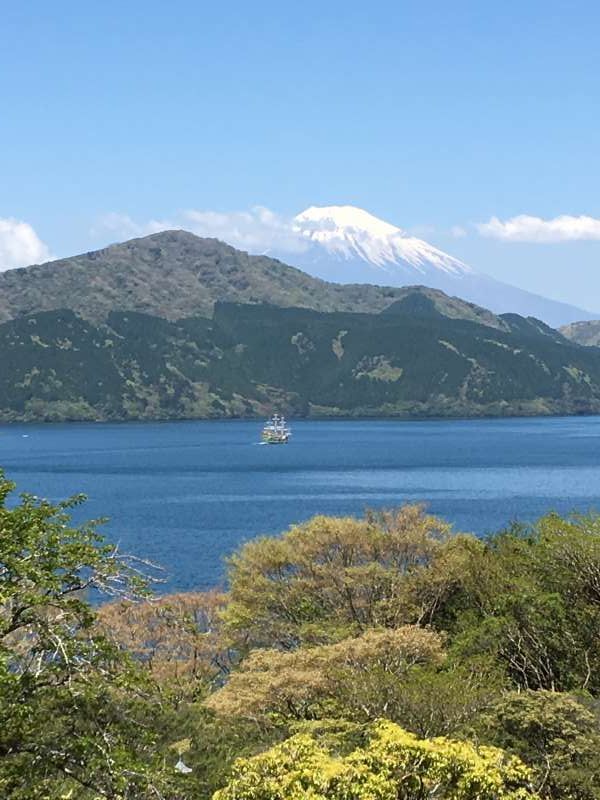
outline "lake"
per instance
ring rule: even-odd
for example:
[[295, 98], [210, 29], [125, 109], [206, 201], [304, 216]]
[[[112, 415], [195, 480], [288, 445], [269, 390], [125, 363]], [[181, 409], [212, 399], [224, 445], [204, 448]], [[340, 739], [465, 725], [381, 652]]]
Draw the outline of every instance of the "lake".
[[96, 424], [0, 425], [0, 465], [22, 490], [56, 501], [81, 491], [89, 496], [87, 504], [75, 514], [78, 519], [110, 516], [104, 532], [124, 550], [162, 563], [169, 575], [163, 591], [202, 589], [224, 582], [224, 560], [240, 543], [258, 534], [274, 534], [317, 513], [361, 515], [365, 508], [392, 507], [402, 503], [420, 501], [462, 530], [484, 535], [515, 520], [530, 521], [552, 509], [562, 513], [600, 509], [600, 417], [452, 421], [293, 421], [293, 439], [287, 446], [258, 445], [262, 423], [253, 421]]

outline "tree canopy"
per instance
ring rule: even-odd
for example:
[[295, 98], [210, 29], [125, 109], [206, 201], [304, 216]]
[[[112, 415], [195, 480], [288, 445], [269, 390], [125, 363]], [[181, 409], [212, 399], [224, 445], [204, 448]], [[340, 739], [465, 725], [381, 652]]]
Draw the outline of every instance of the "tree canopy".
[[394, 627], [415, 617], [414, 609], [406, 608], [405, 587], [406, 577], [433, 560], [450, 537], [451, 527], [436, 517], [426, 514], [420, 506], [406, 506], [395, 512], [369, 516], [364, 520], [318, 516], [301, 525], [295, 526], [279, 538], [264, 537], [248, 542], [229, 561], [229, 601], [223, 618], [230, 637], [239, 647], [274, 646], [290, 650], [303, 643], [324, 643], [375, 626]]
[[445, 656], [440, 635], [415, 626], [406, 626], [393, 630], [369, 630], [357, 637], [345, 639], [335, 644], [303, 648], [290, 652], [271, 650], [256, 650], [246, 658], [224, 687], [209, 697], [205, 705], [221, 715], [230, 715], [258, 720], [272, 714], [299, 719], [321, 718], [332, 714], [373, 719], [386, 711], [391, 699], [401, 693], [403, 680], [416, 665], [441, 663]]
[[487, 747], [476, 748], [467, 743], [444, 739], [422, 740], [390, 722], [380, 722], [368, 729], [368, 743], [346, 755], [333, 754], [310, 736], [300, 734], [256, 757], [237, 761], [227, 786], [215, 794], [215, 800], [344, 800], [350, 798], [368, 798], [372, 800], [435, 800], [442, 797], [446, 800], [531, 800], [536, 797], [531, 789], [529, 769], [516, 757], [509, 756], [497, 748]]
[[154, 568], [120, 552], [101, 537], [97, 523], [74, 526], [69, 516], [80, 497], [56, 505], [27, 495], [15, 498], [13, 485], [0, 475], [0, 796], [13, 800], [330, 800], [600, 800], [600, 519], [593, 515], [563, 518], [551, 513], [529, 527], [515, 526], [482, 540], [457, 532], [419, 506], [366, 514], [365, 519], [317, 517], [277, 537], [249, 541], [230, 559], [228, 590], [152, 596], [146, 575]]

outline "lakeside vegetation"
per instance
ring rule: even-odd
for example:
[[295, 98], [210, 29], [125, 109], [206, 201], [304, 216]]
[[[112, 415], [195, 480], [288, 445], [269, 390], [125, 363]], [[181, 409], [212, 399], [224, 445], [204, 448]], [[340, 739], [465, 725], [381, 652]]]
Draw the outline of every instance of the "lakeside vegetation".
[[[57, 506], [26, 495], [14, 502], [14, 485], [0, 475], [0, 796], [9, 800], [205, 800], [528, 800], [598, 800], [600, 790], [600, 517], [547, 515], [530, 527], [513, 526], [484, 540], [458, 532], [417, 505], [366, 514], [363, 519], [318, 516], [276, 538], [258, 538], [242, 546], [228, 561], [228, 590], [151, 597], [146, 576], [154, 568], [120, 552], [101, 538], [96, 523], [74, 528], [68, 514], [80, 497]], [[103, 598], [103, 605], [90, 605], [90, 596]]]

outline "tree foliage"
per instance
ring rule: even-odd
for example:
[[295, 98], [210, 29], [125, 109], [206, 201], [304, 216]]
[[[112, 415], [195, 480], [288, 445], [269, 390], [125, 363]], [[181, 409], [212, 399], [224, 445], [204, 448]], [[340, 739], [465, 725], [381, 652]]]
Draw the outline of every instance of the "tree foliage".
[[233, 642], [243, 648], [262, 646], [292, 649], [303, 643], [320, 643], [338, 639], [373, 626], [392, 627], [402, 624], [415, 614], [403, 604], [405, 577], [433, 559], [450, 535], [451, 527], [437, 518], [426, 514], [421, 506], [405, 506], [398, 511], [361, 520], [318, 516], [306, 523], [293, 527], [278, 539], [263, 537], [247, 543], [229, 561], [229, 601], [224, 617], [226, 629]]
[[402, 691], [402, 681], [414, 666], [443, 662], [444, 654], [441, 638], [438, 634], [413, 626], [406, 626], [395, 630], [370, 630], [355, 638], [348, 638], [334, 644], [303, 648], [290, 652], [271, 650], [255, 650], [242, 664], [225, 686], [207, 699], [206, 705], [221, 715], [259, 719], [269, 714], [298, 719], [324, 718], [333, 714], [372, 719], [384, 714]]
[[134, 798], [156, 797], [166, 784], [154, 745], [158, 734], [142, 722], [148, 716], [143, 683], [122, 654], [94, 629], [94, 612], [83, 593], [93, 590], [137, 596], [145, 589], [136, 565], [103, 542], [94, 524], [78, 528], [70, 526], [68, 511], [80, 498], [56, 506], [26, 495], [11, 509], [6, 501], [14, 485], [0, 478], [0, 796], [28, 800], [51, 798], [77, 790], [79, 797]]
[[[0, 796], [9, 800], [203, 800], [336, 800], [527, 800], [600, 800], [600, 639], [600, 519], [592, 515], [564, 519], [551, 513], [529, 528], [514, 527], [484, 540], [451, 532], [450, 526], [416, 506], [368, 514], [364, 519], [317, 517], [276, 538], [261, 538], [245, 545], [229, 561], [230, 590], [150, 597], [144, 575], [150, 567], [120, 553], [99, 535], [96, 522], [75, 528], [68, 514], [80, 498], [54, 505], [24, 494], [18, 503], [10, 495], [14, 487], [0, 475]], [[185, 760], [183, 775], [173, 769], [179, 757]], [[109, 600], [98, 607], [90, 597]]]
[[162, 597], [149, 598], [142, 601], [123, 600], [106, 604], [99, 609], [97, 625], [106, 637], [147, 669], [161, 690], [170, 695], [172, 701], [192, 700], [202, 693], [231, 667], [229, 653], [221, 648], [220, 630], [221, 626], [220, 615], [225, 606], [225, 595], [218, 591], [181, 593]]
[[469, 744], [441, 738], [424, 741], [390, 722], [379, 722], [370, 729], [368, 743], [347, 755], [338, 755], [323, 747], [311, 736], [299, 734], [255, 758], [238, 760], [226, 787], [215, 794], [215, 800], [347, 800], [352, 797], [373, 800], [435, 800], [442, 797], [446, 800], [525, 800], [536, 797], [531, 789], [529, 769], [517, 758], [492, 747], [476, 748]]
[[497, 700], [478, 722], [480, 735], [516, 754], [533, 767], [536, 788], [542, 797], [557, 800], [568, 797], [572, 800], [597, 800], [600, 796], [600, 719], [595, 711], [575, 698], [564, 694], [545, 691], [510, 692]]
[[[593, 516], [564, 519], [550, 513], [528, 530], [517, 529], [492, 537], [484, 548], [471, 554], [463, 563], [461, 595], [439, 605], [431, 619], [433, 625], [450, 632], [462, 653], [487, 652], [504, 665], [512, 681], [522, 689], [546, 689], [552, 691], [585, 690], [596, 694], [600, 688], [600, 643], [595, 633], [600, 623], [600, 604], [595, 593], [595, 576], [600, 573], [600, 520]], [[420, 578], [426, 586], [430, 576], [425, 571]]]

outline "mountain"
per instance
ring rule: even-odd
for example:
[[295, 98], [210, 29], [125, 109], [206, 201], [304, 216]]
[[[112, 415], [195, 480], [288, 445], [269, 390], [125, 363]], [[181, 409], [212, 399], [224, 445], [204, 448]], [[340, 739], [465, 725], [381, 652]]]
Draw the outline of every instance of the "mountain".
[[216, 303], [212, 318], [196, 317], [173, 321], [133, 311], [112, 311], [103, 322], [92, 322], [68, 310], [53, 310], [16, 318], [0, 325], [0, 420], [131, 419], [168, 419], [264, 415], [276, 409], [294, 416], [463, 416], [600, 412], [600, 349], [580, 347], [539, 321], [511, 315], [465, 319], [450, 298], [446, 304], [437, 292], [418, 288], [407, 291], [381, 313], [320, 312], [305, 308], [282, 308], [261, 304]]
[[588, 346], [600, 346], [600, 320], [594, 320], [590, 321], [579, 321], [564, 326], [560, 328], [560, 332], [568, 339], [581, 345]]
[[[0, 420], [118, 419], [167, 419], [261, 415], [276, 409], [297, 416], [466, 416], [545, 413], [588, 413], [600, 411], [600, 349], [580, 347], [537, 319], [490, 311], [427, 286], [387, 287], [326, 282], [267, 256], [251, 256], [214, 239], [203, 239], [183, 231], [166, 231], [82, 255], [0, 274]], [[379, 263], [389, 276], [387, 257], [404, 258], [408, 275], [426, 281], [433, 270], [459, 286], [474, 274], [465, 265], [411, 237], [392, 238], [388, 250], [354, 232], [348, 243], [341, 242], [338, 230], [307, 232], [310, 248], [328, 242], [345, 265], [348, 249]], [[378, 227], [379, 239], [389, 230]]]
[[[137, 311], [172, 320], [193, 316], [211, 316], [215, 302], [267, 302], [275, 305], [303, 307], [321, 311], [377, 312], [406, 295], [407, 288], [389, 288], [367, 285], [341, 285], [320, 280], [266, 256], [251, 256], [215, 239], [201, 238], [185, 231], [175, 230], [161, 232], [69, 258], [0, 273], [0, 322], [26, 314], [68, 307], [83, 318], [97, 323], [104, 321], [112, 311]], [[438, 292], [430, 294], [440, 306], [453, 307], [452, 315], [474, 319], [493, 318], [490, 312], [455, 298], [448, 298]]]
[[552, 325], [595, 317], [582, 310], [538, 297], [474, 271], [460, 261], [361, 210], [348, 207], [312, 208], [296, 217], [297, 234], [306, 242], [307, 250], [293, 256], [311, 275], [266, 255], [254, 256], [214, 239], [200, 237], [182, 230], [165, 231], [72, 257], [0, 273], [0, 322], [26, 314], [69, 307], [82, 317], [99, 323], [112, 311], [133, 310], [173, 320], [196, 315], [210, 316], [215, 302], [267, 302], [284, 307], [293, 306], [322, 311], [378, 312], [402, 296], [406, 288], [417, 283], [466, 300], [461, 307], [468, 316], [476, 305], [498, 313], [509, 311], [537, 317]]
[[335, 206], [319, 208], [312, 206], [294, 218], [296, 230], [313, 245], [316, 256], [321, 248], [329, 255], [336, 257], [347, 265], [357, 262], [379, 268], [381, 276], [388, 274], [394, 275], [403, 270], [407, 275], [443, 273], [458, 276], [471, 273], [471, 269], [465, 264], [423, 241], [407, 235], [400, 229], [358, 208], [350, 206]]
[[395, 286], [422, 284], [468, 300], [498, 313], [510, 312], [538, 318], [555, 327], [578, 320], [593, 319], [600, 316], [576, 307], [540, 296], [499, 281], [474, 269], [442, 251], [361, 209], [350, 206], [313, 207], [305, 210], [294, 218], [294, 229], [306, 248], [302, 253], [276, 253], [281, 259], [290, 261], [310, 274], [326, 280], [344, 283], [371, 283]]

